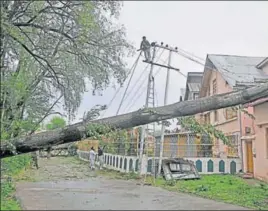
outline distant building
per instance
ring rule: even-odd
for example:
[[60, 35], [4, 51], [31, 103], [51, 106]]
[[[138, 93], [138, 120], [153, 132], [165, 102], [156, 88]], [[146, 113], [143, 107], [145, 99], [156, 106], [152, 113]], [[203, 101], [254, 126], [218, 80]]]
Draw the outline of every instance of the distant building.
[[183, 100], [185, 96], [186, 89], [185, 88], [181, 88], [180, 91], [180, 96], [182, 99]]
[[189, 100], [194, 100], [198, 98], [199, 97], [199, 93], [202, 81], [203, 73], [201, 72], [188, 72], [187, 77], [186, 86], [185, 90], [184, 101]]

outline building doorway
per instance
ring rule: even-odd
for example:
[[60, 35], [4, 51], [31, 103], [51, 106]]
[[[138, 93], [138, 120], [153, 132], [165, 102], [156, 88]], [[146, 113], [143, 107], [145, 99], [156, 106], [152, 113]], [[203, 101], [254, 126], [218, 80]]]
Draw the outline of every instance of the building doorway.
[[246, 146], [246, 159], [247, 165], [246, 163], [247, 169], [247, 173], [249, 173], [253, 174], [253, 158], [252, 145], [252, 141], [247, 141], [245, 142]]

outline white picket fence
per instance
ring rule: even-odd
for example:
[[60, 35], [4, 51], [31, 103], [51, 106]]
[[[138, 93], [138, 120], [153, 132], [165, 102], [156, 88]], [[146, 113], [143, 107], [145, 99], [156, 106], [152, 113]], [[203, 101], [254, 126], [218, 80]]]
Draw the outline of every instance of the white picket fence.
[[[186, 158], [189, 160], [193, 161], [197, 168], [200, 174], [218, 174], [227, 173], [234, 174], [238, 172], [241, 168], [241, 160], [238, 158], [227, 158], [223, 159], [219, 158], [199, 158], [193, 157], [195, 158]], [[127, 173], [132, 171], [137, 172], [138, 168], [138, 164], [139, 158], [135, 156], [127, 156], [117, 155], [106, 153], [104, 153], [105, 168]], [[141, 173], [143, 174], [152, 172], [153, 162], [153, 157], [148, 157], [144, 155], [142, 163], [142, 169]], [[89, 161], [89, 152], [83, 151], [78, 150], [77, 153], [80, 159], [85, 161]], [[157, 164], [158, 159], [159, 158], [155, 158]]]

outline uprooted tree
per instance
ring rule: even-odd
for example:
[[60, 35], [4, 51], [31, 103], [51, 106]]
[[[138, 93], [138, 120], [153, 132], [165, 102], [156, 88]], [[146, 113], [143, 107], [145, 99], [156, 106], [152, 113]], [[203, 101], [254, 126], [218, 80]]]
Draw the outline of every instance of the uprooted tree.
[[[123, 83], [128, 74], [124, 60], [124, 56], [130, 56], [134, 49], [125, 38], [124, 28], [116, 22], [122, 3], [117, 1], [56, 1], [52, 0], [30, 1], [16, 1], [4, 0], [0, 2], [1, 10], [1, 28], [0, 33], [1, 49], [0, 53], [1, 63], [1, 93], [0, 107], [1, 129], [1, 140], [8, 140], [22, 135], [34, 133], [49, 115], [58, 114], [68, 116], [71, 120], [81, 103], [83, 93], [90, 88], [94, 91], [100, 91], [112, 84]], [[55, 106], [61, 106], [65, 114], [55, 112]], [[86, 88], [86, 83], [92, 85]]]
[[17, 137], [9, 141], [1, 143], [1, 158], [14, 155], [18, 153], [25, 153], [41, 149], [49, 145], [56, 145], [78, 141], [85, 137], [93, 137], [99, 134], [104, 134], [118, 128], [123, 129], [158, 121], [170, 119], [177, 117], [193, 115], [194, 114], [203, 112], [247, 103], [268, 96], [268, 83], [264, 83], [241, 91], [216, 95], [191, 101], [185, 101], [165, 106], [154, 108], [141, 109], [137, 111], [107, 118], [95, 120], [83, 121], [69, 126], [63, 129], [50, 131], [45, 132], [23, 137]]
[[86, 84], [90, 84], [93, 92], [102, 90], [112, 84], [122, 84], [129, 73], [123, 61], [124, 57], [133, 52], [133, 48], [125, 38], [124, 29], [116, 23], [122, 3], [118, 1], [56, 1], [52, 0], [32, 1], [19, 1], [1, 0], [1, 28], [0, 33], [1, 49], [0, 53], [1, 61], [1, 94], [0, 107], [1, 129], [1, 158], [46, 148], [50, 146], [78, 141], [85, 137], [92, 137], [107, 133], [118, 128], [122, 129], [177, 117], [191, 115], [199, 112], [246, 103], [268, 95], [267, 90], [267, 84], [236, 93], [215, 96], [195, 101], [183, 102], [152, 109], [142, 109], [128, 114], [97, 120], [99, 108], [91, 110], [82, 122], [64, 128], [37, 134], [33, 134], [49, 115], [55, 114], [55, 107], [60, 105], [70, 120], [74, 115], [81, 103], [83, 94], [86, 90]]

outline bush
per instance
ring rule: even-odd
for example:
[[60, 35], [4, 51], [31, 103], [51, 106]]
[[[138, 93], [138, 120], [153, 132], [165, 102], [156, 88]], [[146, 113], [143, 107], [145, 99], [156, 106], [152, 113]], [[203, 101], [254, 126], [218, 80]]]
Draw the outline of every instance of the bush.
[[20, 155], [8, 158], [2, 159], [1, 162], [1, 210], [21, 210], [19, 204], [13, 195], [15, 191], [15, 186], [12, 182], [12, 176], [14, 176], [18, 174], [23, 170], [27, 168], [31, 163], [31, 156], [27, 154], [25, 155]]

